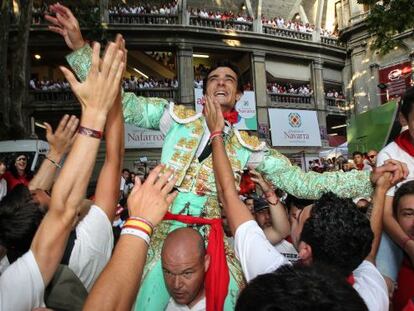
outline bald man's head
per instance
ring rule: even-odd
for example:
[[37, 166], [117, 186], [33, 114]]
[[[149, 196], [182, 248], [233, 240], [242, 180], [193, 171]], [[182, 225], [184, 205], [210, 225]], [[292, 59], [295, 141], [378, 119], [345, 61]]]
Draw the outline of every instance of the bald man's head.
[[162, 261], [162, 265], [166, 287], [176, 303], [189, 306], [190, 308], [196, 304], [204, 295], [204, 277], [209, 265], [210, 258], [206, 253], [203, 239], [199, 232], [190, 228], [180, 228], [170, 233], [165, 240], [161, 255]]

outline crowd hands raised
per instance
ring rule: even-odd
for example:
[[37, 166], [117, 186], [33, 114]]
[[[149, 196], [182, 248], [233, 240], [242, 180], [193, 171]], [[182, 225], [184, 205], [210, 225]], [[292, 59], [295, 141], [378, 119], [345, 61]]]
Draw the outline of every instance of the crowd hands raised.
[[[83, 291], [64, 291], [63, 304], [80, 303], [70, 310], [131, 310], [139, 290], [147, 253], [154, 227], [173, 216], [167, 212], [178, 194], [174, 187], [178, 179], [178, 172], [161, 164], [154, 169], [143, 182], [138, 177], [127, 199], [128, 216], [114, 251], [111, 224], [116, 215], [124, 150], [124, 128], [120, 87], [126, 59], [125, 40], [119, 35], [110, 43], [101, 59], [99, 43], [93, 43], [91, 68], [85, 80], [80, 83], [68, 68], [60, 67], [81, 105], [82, 118], [64, 116], [55, 132], [45, 123], [51, 151], [28, 186], [17, 185], [0, 201], [0, 242], [3, 261], [13, 255], [15, 260], [3, 270], [0, 279], [0, 310], [30, 310], [41, 307], [63, 309], [54, 295], [60, 291], [44, 290], [49, 285], [57, 287], [65, 270]], [[379, 250], [383, 226], [397, 243], [400, 251], [407, 256], [403, 265], [405, 276], [409, 275], [414, 260], [413, 211], [411, 202], [414, 192], [413, 182], [400, 183], [410, 179], [413, 173], [412, 156], [390, 158], [391, 150], [386, 150], [386, 158], [379, 154], [376, 168], [365, 175], [348, 174], [348, 178], [367, 176], [374, 186], [370, 218], [360, 212], [351, 200], [328, 192], [310, 202], [289, 196], [272, 187], [272, 182], [258, 172], [259, 168], [249, 167], [250, 179], [254, 184], [255, 195], [242, 200], [236, 187], [234, 173], [226, 150], [224, 132], [227, 125], [222, 112], [226, 107], [211, 91], [215, 86], [238, 87], [231, 67], [218, 67], [209, 74], [203, 114], [209, 131], [213, 171], [223, 218], [226, 222], [225, 231], [240, 263], [247, 284], [237, 296], [236, 310], [327, 310], [389, 310], [389, 297], [385, 281], [375, 265], [380, 261]], [[227, 274], [216, 275], [211, 281], [211, 271], [216, 271], [217, 257], [225, 250], [207, 248], [199, 232], [190, 226], [172, 231], [167, 235], [160, 255], [165, 284], [171, 297], [167, 311], [183, 307], [205, 310], [222, 309], [225, 296], [215, 297], [216, 288], [208, 287], [213, 283], [221, 285]], [[85, 200], [85, 194], [97, 156], [100, 140], [105, 135], [105, 161], [99, 175], [93, 202]], [[405, 98], [402, 113], [403, 124], [412, 119], [414, 103], [414, 88]], [[412, 310], [412, 282], [400, 288], [406, 290], [401, 309]], [[53, 20], [68, 40], [80, 37], [70, 32], [59, 21]], [[67, 157], [55, 181], [55, 176], [65, 153]], [[330, 182], [334, 184], [340, 175], [330, 173]], [[20, 159], [16, 159], [16, 169], [23, 169]], [[302, 178], [311, 178], [319, 174], [310, 173]], [[72, 46], [79, 46], [80, 42], [69, 41]], [[190, 263], [192, 268], [181, 269]], [[410, 134], [405, 132], [402, 141]]]

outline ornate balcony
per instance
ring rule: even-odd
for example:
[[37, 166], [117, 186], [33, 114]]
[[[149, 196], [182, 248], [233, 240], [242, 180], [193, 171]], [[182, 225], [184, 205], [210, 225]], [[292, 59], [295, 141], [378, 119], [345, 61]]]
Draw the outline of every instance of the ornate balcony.
[[109, 23], [112, 24], [157, 24], [161, 25], [168, 24], [178, 24], [178, 15], [153, 14], [145, 14], [123, 13], [109, 13]]
[[293, 39], [297, 39], [301, 40], [312, 41], [313, 35], [312, 33], [307, 32], [303, 32], [280, 28], [264, 25], [263, 26], [263, 33], [279, 37], [281, 37]]
[[271, 104], [274, 105], [278, 106], [282, 103], [282, 106], [290, 106], [293, 104], [298, 104], [301, 106], [309, 106], [309, 108], [313, 107], [314, 103], [314, 100], [312, 95], [301, 95], [297, 94], [279, 93], [267, 93], [270, 97]]
[[233, 19], [229, 19], [225, 20], [217, 19], [205, 18], [197, 16], [190, 16], [190, 25], [193, 26], [212, 28], [228, 29], [240, 31], [253, 31], [253, 26], [252, 22], [248, 22], [238, 21]]

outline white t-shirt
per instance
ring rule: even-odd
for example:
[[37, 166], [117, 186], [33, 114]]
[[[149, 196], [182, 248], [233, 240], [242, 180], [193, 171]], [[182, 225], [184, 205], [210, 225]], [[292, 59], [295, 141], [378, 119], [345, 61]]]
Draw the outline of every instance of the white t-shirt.
[[239, 258], [243, 272], [248, 283], [249, 282], [258, 275], [272, 272], [284, 264], [290, 264], [288, 260], [276, 250], [274, 246], [267, 239], [263, 231], [253, 219], [244, 223], [238, 227], [235, 233], [235, 239], [234, 243], [236, 256]]
[[287, 259], [292, 263], [297, 261], [298, 259], [298, 253], [296, 249], [293, 244], [284, 239], [285, 240], [283, 240], [275, 245], [274, 246], [277, 252], [278, 251], [280, 253]]
[[204, 296], [200, 301], [191, 308], [190, 308], [186, 305], [180, 305], [176, 303], [173, 299], [174, 298], [170, 298], [169, 302], [165, 310], [166, 311], [205, 311], [206, 309], [206, 300]]
[[43, 297], [45, 288], [41, 273], [31, 250], [30, 250], [8, 267], [0, 277], [0, 311], [7, 311], [11, 310], [15, 311], [27, 311], [37, 307], [44, 307]]
[[[259, 275], [273, 272], [281, 266], [285, 264], [291, 263], [271, 245], [265, 236], [264, 232], [255, 221], [251, 220], [244, 223], [237, 228], [235, 235], [235, 251], [240, 261], [245, 277], [248, 282]], [[354, 288], [363, 299], [370, 311], [385, 311], [389, 309], [388, 293], [385, 281], [375, 266], [367, 261], [363, 261], [353, 273], [355, 281]]]
[[379, 153], [377, 157], [377, 166], [383, 165], [386, 160], [391, 159], [397, 160], [406, 163], [408, 167], [409, 171], [408, 177], [403, 181], [399, 183], [395, 186], [389, 189], [387, 193], [388, 196], [394, 196], [395, 190], [399, 187], [404, 183], [411, 180], [414, 180], [414, 157], [411, 156], [397, 145], [394, 141], [382, 149]]
[[70, 257], [68, 266], [79, 278], [82, 282], [87, 290], [90, 291], [95, 281], [106, 265], [110, 258], [113, 250], [114, 240], [112, 226], [106, 214], [96, 205], [92, 205], [88, 213], [80, 223], [76, 226], [76, 238], [72, 252]]
[[5, 195], [6, 197], [7, 191], [7, 183], [5, 179], [3, 178], [1, 178], [0, 181], [0, 201], [2, 200]]
[[382, 276], [378, 270], [371, 262], [364, 260], [358, 267], [358, 268], [353, 271], [353, 275], [355, 280], [353, 287], [359, 294], [363, 299], [367, 306], [370, 311], [388, 311], [389, 307], [388, 290], [385, 281]]

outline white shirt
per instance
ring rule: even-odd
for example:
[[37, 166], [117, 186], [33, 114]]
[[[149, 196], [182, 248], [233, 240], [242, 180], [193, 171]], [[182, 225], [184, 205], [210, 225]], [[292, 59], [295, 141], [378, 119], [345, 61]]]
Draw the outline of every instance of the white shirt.
[[169, 302], [165, 310], [166, 311], [190, 311], [188, 310], [195, 311], [205, 311], [206, 309], [206, 300], [204, 296], [200, 301], [191, 308], [190, 308], [186, 305], [180, 305], [175, 302], [173, 298], [170, 298]]
[[409, 173], [407, 177], [404, 181], [399, 183], [395, 186], [389, 189], [387, 193], [388, 196], [394, 196], [395, 190], [399, 187], [404, 183], [411, 180], [414, 180], [414, 157], [410, 156], [408, 153], [403, 150], [394, 142], [392, 142], [382, 149], [379, 153], [377, 157], [377, 166], [383, 165], [385, 161], [389, 159], [394, 159], [406, 163], [409, 169]]
[[7, 183], [5, 179], [3, 178], [1, 178], [0, 181], [0, 201], [2, 200], [5, 195], [6, 197], [7, 191]]
[[274, 244], [275, 249], [280, 253], [287, 259], [292, 263], [297, 261], [298, 259], [298, 253], [294, 245], [286, 240], [283, 240], [275, 245]]
[[0, 277], [0, 310], [5, 311], [13, 310], [14, 311], [24, 311], [31, 310], [38, 307], [44, 307], [43, 297], [45, 288], [41, 273], [31, 250], [30, 250], [8, 267]]
[[377, 269], [371, 262], [364, 260], [353, 272], [355, 282], [353, 286], [362, 298], [370, 311], [388, 311], [389, 307], [388, 290], [385, 281], [380, 273]]
[[76, 226], [76, 240], [70, 257], [68, 266], [78, 277], [82, 282], [87, 290], [90, 291], [94, 283], [111, 257], [114, 241], [112, 226], [106, 214], [96, 205], [92, 205], [88, 213], [80, 223]]
[[[248, 282], [259, 275], [269, 273], [274, 271], [284, 264], [290, 264], [285, 257], [278, 252], [268, 241], [263, 231], [253, 219], [244, 223], [237, 228], [235, 235], [235, 252], [240, 261], [245, 277]], [[370, 311], [387, 311], [389, 306], [388, 293], [385, 282], [380, 273], [374, 265], [367, 261], [363, 261], [353, 273], [355, 281], [354, 288], [363, 299]]]

